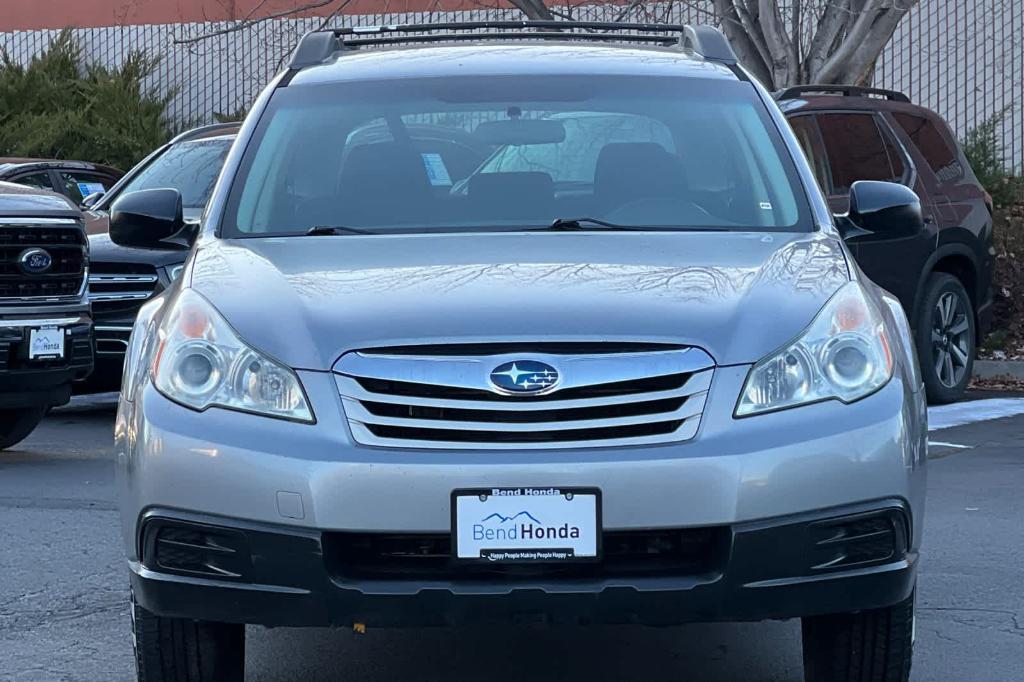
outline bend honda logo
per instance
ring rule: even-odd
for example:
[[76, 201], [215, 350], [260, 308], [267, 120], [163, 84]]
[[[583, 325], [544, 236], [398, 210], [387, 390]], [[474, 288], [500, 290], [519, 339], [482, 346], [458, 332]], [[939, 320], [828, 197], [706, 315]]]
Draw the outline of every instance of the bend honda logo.
[[51, 268], [53, 261], [52, 256], [46, 250], [39, 248], [30, 248], [22, 252], [18, 258], [18, 263], [23, 272], [27, 274], [42, 274], [46, 272]]
[[580, 527], [566, 523], [557, 526], [545, 525], [529, 512], [523, 510], [511, 516], [506, 516], [495, 512], [483, 518], [481, 522], [473, 525], [472, 530], [474, 540], [540, 540], [573, 539], [580, 538]]
[[558, 384], [560, 377], [558, 371], [547, 363], [530, 360], [519, 360], [502, 364], [490, 372], [490, 381], [493, 387], [497, 392], [505, 394], [538, 394], [551, 390]]

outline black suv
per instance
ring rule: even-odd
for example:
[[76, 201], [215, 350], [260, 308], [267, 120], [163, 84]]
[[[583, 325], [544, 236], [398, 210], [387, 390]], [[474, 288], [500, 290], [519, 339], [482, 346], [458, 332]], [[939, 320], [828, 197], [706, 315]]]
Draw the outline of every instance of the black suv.
[[775, 95], [806, 153], [822, 189], [836, 214], [848, 210], [850, 186], [857, 180], [878, 180], [902, 183], [920, 195], [926, 223], [925, 231], [911, 234], [883, 230], [848, 234], [846, 240], [864, 273], [899, 298], [911, 320], [929, 401], [940, 404], [960, 399], [970, 379], [977, 342], [988, 330], [992, 313], [992, 276], [994, 264], [992, 202], [980, 185], [949, 126], [936, 113], [914, 104], [900, 92], [869, 88], [812, 85], [790, 88]]
[[112, 243], [108, 236], [110, 206], [123, 193], [156, 188], [174, 188], [182, 194], [184, 220], [198, 222], [240, 125], [228, 123], [203, 126], [181, 134], [153, 152], [128, 172], [123, 179], [103, 194], [91, 196], [86, 203], [86, 222], [92, 257], [89, 281], [89, 291], [96, 323], [96, 370], [88, 381], [76, 387], [77, 392], [88, 393], [118, 390], [127, 342], [136, 314], [145, 301], [158, 294], [179, 275], [188, 252], [129, 248]]
[[86, 292], [88, 248], [80, 211], [67, 197], [49, 191], [0, 181], [0, 450], [13, 446], [29, 435], [40, 421], [48, 408], [69, 402], [73, 382], [84, 379], [93, 369], [92, 326]]

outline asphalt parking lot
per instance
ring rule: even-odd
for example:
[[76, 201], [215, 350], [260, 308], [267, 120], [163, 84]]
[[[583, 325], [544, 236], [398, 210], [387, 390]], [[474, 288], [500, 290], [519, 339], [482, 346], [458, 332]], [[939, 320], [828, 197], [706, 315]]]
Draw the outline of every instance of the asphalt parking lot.
[[[52, 413], [34, 435], [13, 451], [0, 454], [0, 681], [114, 681], [134, 679], [128, 624], [126, 578], [114, 500], [111, 452], [112, 402], [85, 401]], [[779, 623], [698, 625], [660, 630], [633, 627], [482, 630], [369, 631], [364, 635], [334, 630], [250, 630], [246, 657], [249, 680], [447, 680], [487, 678], [505, 680], [801, 680], [798, 622]], [[1024, 678], [1024, 593], [1021, 583], [1024, 558], [1024, 414], [934, 430], [924, 553], [920, 575], [914, 680], [1020, 680]], [[990, 416], [1024, 410], [1024, 398], [997, 404], [988, 403], [934, 415], [935, 425], [968, 421], [988, 405]]]

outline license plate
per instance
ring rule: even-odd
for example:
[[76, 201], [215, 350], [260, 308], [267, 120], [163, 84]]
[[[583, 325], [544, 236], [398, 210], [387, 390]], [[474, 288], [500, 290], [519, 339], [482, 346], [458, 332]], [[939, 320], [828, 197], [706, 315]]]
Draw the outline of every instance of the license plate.
[[29, 350], [29, 359], [58, 359], [64, 357], [64, 348], [65, 336], [63, 328], [53, 327], [43, 327], [30, 329]]
[[549, 563], [594, 560], [600, 555], [601, 520], [600, 490], [593, 488], [523, 488], [458, 489], [452, 493], [452, 539], [455, 557], [460, 560], [498, 562], [534, 562]]

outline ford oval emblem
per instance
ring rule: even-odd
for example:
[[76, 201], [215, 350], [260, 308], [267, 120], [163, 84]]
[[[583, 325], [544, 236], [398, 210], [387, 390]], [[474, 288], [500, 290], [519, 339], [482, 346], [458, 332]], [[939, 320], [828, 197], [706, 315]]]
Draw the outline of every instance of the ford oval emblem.
[[51, 268], [53, 261], [51, 254], [42, 248], [30, 248], [22, 252], [18, 258], [18, 263], [21, 269], [27, 274], [41, 274], [45, 273]]
[[497, 392], [507, 394], [539, 394], [551, 390], [558, 384], [560, 377], [558, 371], [553, 367], [543, 362], [531, 360], [519, 360], [501, 364], [490, 373], [490, 381], [493, 387]]

